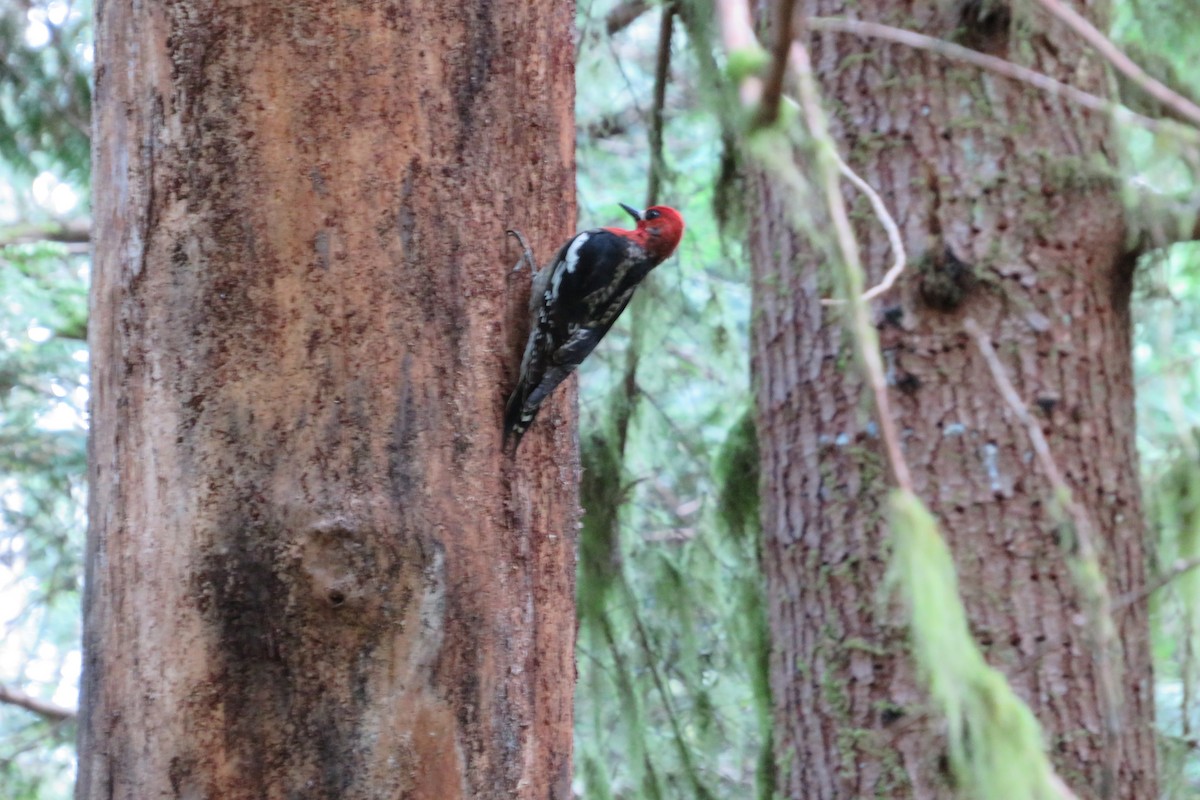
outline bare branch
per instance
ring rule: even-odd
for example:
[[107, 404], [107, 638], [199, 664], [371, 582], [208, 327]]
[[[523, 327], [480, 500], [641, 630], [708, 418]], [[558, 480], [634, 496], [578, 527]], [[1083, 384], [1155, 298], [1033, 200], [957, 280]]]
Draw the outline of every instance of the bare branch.
[[[715, 0], [720, 32], [723, 46], [728, 54], [741, 52], [761, 52], [762, 48], [752, 28], [749, 9], [746, 0]], [[763, 92], [763, 81], [755, 76], [749, 76], [742, 80], [739, 90], [739, 99], [744, 107], [749, 108], [755, 105], [761, 99]]]
[[0, 229], [0, 247], [41, 242], [52, 242], [72, 244], [86, 244], [90, 242], [91, 228], [90, 219], [65, 223], [47, 223], [41, 224], [33, 223], [8, 226]]
[[660, 27], [658, 40], [653, 99], [649, 132], [650, 168], [647, 196], [647, 207], [654, 205], [658, 202], [665, 166], [663, 149], [664, 109], [667, 83], [669, 79], [672, 35], [676, 10], [676, 4], [669, 0], [662, 7]]
[[1161, 367], [1140, 377], [1135, 383], [1136, 389], [1140, 392], [1148, 385], [1167, 376], [1173, 377], [1181, 372], [1183, 368], [1191, 366], [1200, 360], [1200, 354], [1174, 359]]
[[1137, 113], [1122, 105], [1083, 91], [1031, 69], [939, 39], [899, 28], [858, 20], [827, 17], [813, 17], [808, 19], [808, 25], [813, 30], [834, 32], [884, 40], [914, 48], [930, 51], [951, 59], [968, 63], [1002, 76], [1029, 84], [1050, 94], [1064, 97], [1086, 108], [1113, 114], [1116, 119], [1140, 126], [1157, 133], [1168, 134], [1193, 145], [1200, 144], [1200, 129], [1170, 120], [1154, 119]]
[[[901, 235], [897, 224], [889, 212], [880, 195], [862, 178], [856, 173], [841, 159], [840, 155], [836, 154], [839, 172], [868, 197], [876, 215], [888, 236], [894, 256], [893, 264], [879, 284], [863, 293], [861, 300], [869, 301], [889, 290], [906, 268], [907, 258]], [[833, 305], [845, 302], [839, 299], [824, 299], [820, 302], [826, 305]]]
[[727, 53], [731, 54], [738, 51], [760, 50], [761, 46], [753, 29], [749, 7], [746, 0], [716, 0], [716, 7], [723, 44]]
[[[869, 38], [875, 38], [936, 53], [950, 59], [965, 62], [1010, 79], [1024, 82], [1050, 94], [1063, 97], [1089, 109], [1110, 113], [1116, 118], [1158, 133], [1169, 133], [1194, 146], [1200, 145], [1200, 129], [1177, 121], [1155, 119], [1135, 112], [1125, 106], [1088, 93], [1020, 65], [939, 39], [914, 32], [870, 22], [842, 18], [814, 17], [807, 20], [807, 25], [813, 30], [843, 33]], [[1142, 221], [1135, 228], [1131, 252], [1138, 252], [1176, 242], [1200, 239], [1200, 214], [1192, 213], [1190, 217], [1178, 214], [1172, 215], [1162, 201], [1153, 206], [1164, 211], [1150, 219], [1145, 207], [1134, 217]], [[1150, 231], [1152, 226], [1162, 229]]]
[[888, 211], [880, 195], [863, 179], [855, 173], [839, 157], [838, 164], [840, 171], [846, 177], [869, 198], [877, 217], [887, 233], [894, 256], [893, 264], [879, 284], [862, 294], [862, 301], [869, 301], [889, 290], [902, 273], [906, 265], [906, 253], [897, 223]]
[[776, 7], [778, 16], [775, 25], [777, 35], [772, 50], [772, 63], [766, 79], [755, 124], [764, 127], [774, 124], [779, 116], [784, 77], [787, 70], [793, 35], [794, 0], [779, 0]]
[[17, 706], [39, 715], [51, 721], [62, 721], [75, 718], [76, 710], [41, 700], [15, 688], [0, 684], [0, 703]]
[[1129, 232], [1126, 248], [1127, 252], [1136, 255], [1177, 243], [1200, 240], [1200, 205], [1197, 198], [1172, 197], [1152, 190], [1134, 180], [1133, 187], [1134, 197], [1126, 201]]
[[1037, 0], [1045, 9], [1071, 28], [1090, 44], [1117, 69], [1151, 96], [1195, 125], [1200, 125], [1200, 106], [1150, 76], [1080, 14], [1058, 0]]
[[[1055, 462], [1041, 428], [1017, 393], [996, 353], [989, 337], [973, 318], [967, 318], [963, 327], [975, 340], [990, 370], [1001, 395], [1027, 431], [1036, 455], [1043, 471], [1055, 490], [1062, 495], [1070, 495], [1070, 489]], [[1095, 552], [1094, 540], [1091, 535], [1092, 526], [1082, 508], [1073, 504], [1067, 509], [1073, 515], [1078, 514], [1077, 526], [1082, 532], [1080, 536], [1082, 547]]]
[[1115, 599], [1113, 603], [1114, 610], [1122, 610], [1143, 600], [1169, 584], [1181, 576], [1195, 569], [1200, 567], [1200, 557], [1177, 560], [1163, 573], [1137, 591], [1128, 593]]

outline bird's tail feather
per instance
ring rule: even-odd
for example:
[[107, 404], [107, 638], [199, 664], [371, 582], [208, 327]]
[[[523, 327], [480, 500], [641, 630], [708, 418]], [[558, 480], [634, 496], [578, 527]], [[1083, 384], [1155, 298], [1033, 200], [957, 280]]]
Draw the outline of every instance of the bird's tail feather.
[[504, 426], [504, 445], [506, 449], [511, 445], [513, 452], [515, 452], [525, 432], [528, 428], [536, 414], [536, 408], [530, 413], [526, 409], [524, 385], [519, 385], [510, 397], [506, 406]]

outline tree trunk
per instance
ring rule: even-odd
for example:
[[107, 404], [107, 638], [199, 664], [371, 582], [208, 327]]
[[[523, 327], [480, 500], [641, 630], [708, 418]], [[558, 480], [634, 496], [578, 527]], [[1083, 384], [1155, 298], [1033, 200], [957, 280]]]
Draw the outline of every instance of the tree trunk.
[[529, 275], [509, 276], [517, 255], [503, 231], [518, 226], [546, 250], [573, 230], [573, 4], [536, 0], [475, 0], [467, 3], [176, 0], [97, 4], [95, 214], [97, 234], [92, 302], [92, 431], [79, 798], [564, 798], [569, 795], [574, 643], [573, 588], [577, 493], [573, 395], [567, 391], [538, 421], [515, 464], [501, 456], [501, 412], [518, 361]]
[[[1129, 319], [1130, 265], [1125, 257], [1123, 212], [1115, 179], [1116, 144], [1106, 118], [1009, 80], [904, 47], [827, 32], [810, 37], [813, 62], [842, 152], [856, 171], [880, 191], [902, 230], [910, 261], [902, 282], [874, 304], [897, 420], [918, 492], [933, 508], [954, 551], [973, 631], [991, 664], [1002, 670], [1039, 718], [1059, 774], [1082, 797], [1100, 796], [1104, 723], [1094, 655], [1063, 549], [1049, 483], [1039, 469], [1026, 432], [1000, 396], [984, 360], [962, 325], [971, 316], [989, 332], [1018, 391], [1035, 412], [1077, 500], [1090, 511], [1103, 545], [1102, 561], [1113, 596], [1137, 590], [1144, 582], [1144, 533], [1137, 480]], [[788, 189], [759, 172], [751, 238], [756, 290], [753, 342], [764, 487], [765, 560], [774, 646], [771, 668], [779, 790], [789, 798], [954, 797], [940, 731], [929, 719], [906, 647], [906, 634], [885, 603], [888, 529], [882, 520], [888, 477], [883, 454], [840, 312], [819, 302], [833, 292], [822, 254], [787, 225]], [[942, 36], [1023, 63], [1096, 94], [1106, 94], [1105, 65], [1072, 34], [1039, 13], [1010, 27], [1003, 4], [994, 4], [1001, 20], [982, 24], [968, 14], [979, 3], [919, 4], [903, 14], [885, 0], [855, 4], [854, 16]], [[1120, 755], [1114, 797], [1156, 797], [1151, 671], [1146, 608], [1136, 603], [1115, 619], [1123, 651]], [[865, 196], [850, 194], [870, 285], [879, 282], [894, 256]], [[806, 0], [804, 14], [844, 14], [843, 2]]]

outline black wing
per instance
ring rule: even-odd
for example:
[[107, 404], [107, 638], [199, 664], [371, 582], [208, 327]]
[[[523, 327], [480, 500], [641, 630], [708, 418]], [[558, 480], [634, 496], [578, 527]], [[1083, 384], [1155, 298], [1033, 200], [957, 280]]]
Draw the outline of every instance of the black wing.
[[551, 313], [551, 321], [558, 326], [582, 326], [595, 327], [598, 322], [606, 321], [610, 326], [616, 315], [610, 313], [613, 302], [633, 289], [648, 274], [649, 268], [638, 268], [649, 263], [645, 251], [626, 237], [605, 229], [594, 229], [579, 234], [562, 247], [551, 266], [553, 270], [543, 299], [544, 305]]

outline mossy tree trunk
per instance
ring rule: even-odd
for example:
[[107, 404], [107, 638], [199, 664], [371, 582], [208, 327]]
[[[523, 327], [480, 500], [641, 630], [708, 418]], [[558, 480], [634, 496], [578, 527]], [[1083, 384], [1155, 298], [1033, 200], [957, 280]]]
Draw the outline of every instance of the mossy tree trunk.
[[574, 227], [573, 3], [520, 0], [330, 3], [320, 0], [174, 0], [162, 3], [97, 3], [95, 206], [96, 245], [91, 317], [92, 391], [91, 490], [78, 798], [564, 798], [569, 795], [574, 641], [573, 582], [577, 498], [573, 398], [566, 391], [541, 418], [514, 465], [501, 456], [501, 410], [518, 357], [528, 277], [509, 278], [516, 256], [503, 231], [513, 225], [547, 249]]
[[[1144, 583], [1144, 536], [1135, 454], [1129, 304], [1131, 278], [1122, 205], [1114, 178], [1117, 146], [1107, 118], [1011, 81], [904, 47], [823, 32], [808, 41], [840, 149], [856, 171], [881, 192], [903, 232], [911, 263], [897, 287], [873, 303], [897, 420], [918, 492], [938, 517], [953, 548], [974, 634], [992, 664], [1004, 672], [1041, 721], [1059, 773], [1082, 798], [1099, 796], [1103, 772], [1103, 711], [1095, 658], [1064, 551], [1050, 486], [1039, 470], [1026, 432], [1003, 400], [963, 321], [973, 317], [989, 332], [1017, 389], [1035, 412], [1072, 490], [1094, 518], [1111, 593], [1135, 592]], [[889, 472], [839, 310], [820, 303], [834, 291], [824, 256], [786, 223], [794, 200], [770, 174], [754, 176], [759, 207], [750, 234], [756, 289], [753, 344], [764, 489], [765, 562], [774, 648], [771, 665], [779, 791], [789, 798], [954, 797], [941, 732], [927, 715], [905, 635], [884, 590], [888, 554], [885, 506]], [[969, 13], [978, 3], [905, 4], [868, 0], [855, 6], [853, 16], [942, 36], [1021, 62], [1096, 94], [1107, 94], [1105, 65], [1072, 34], [1025, 4], [1012, 13], [1031, 14], [1010, 26], [1005, 4], [994, 4], [999, 18], [981, 26]], [[1135, 603], [1115, 618], [1122, 652], [1119, 765], [1114, 797], [1155, 798], [1155, 758], [1147, 612]], [[888, 240], [864, 196], [849, 194], [871, 285], [878, 282], [892, 261]], [[799, 4], [802, 14], [835, 16], [846, 12], [841, 2], [810, 0]]]

